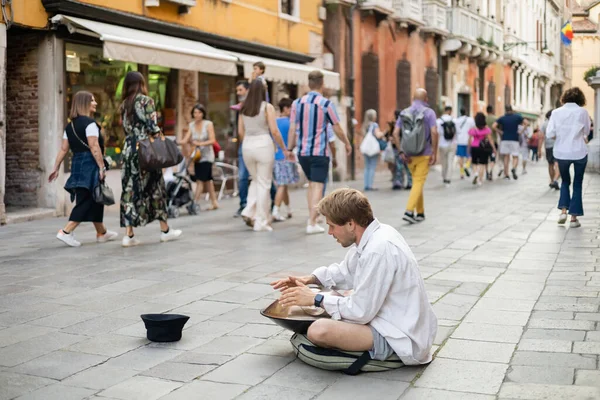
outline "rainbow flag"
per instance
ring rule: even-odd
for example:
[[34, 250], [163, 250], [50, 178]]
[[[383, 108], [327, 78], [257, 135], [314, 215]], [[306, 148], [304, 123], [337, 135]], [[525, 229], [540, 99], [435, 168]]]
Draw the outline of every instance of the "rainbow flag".
[[563, 43], [563, 44], [568, 45], [567, 46], [571, 44], [573, 37], [573, 30], [572, 26], [571, 21], [567, 21], [563, 26], [561, 30], [561, 39]]

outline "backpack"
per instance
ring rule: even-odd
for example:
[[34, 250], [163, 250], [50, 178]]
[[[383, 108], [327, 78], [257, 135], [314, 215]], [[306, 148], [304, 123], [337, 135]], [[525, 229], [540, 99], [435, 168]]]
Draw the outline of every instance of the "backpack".
[[402, 133], [401, 150], [408, 155], [419, 155], [425, 150], [426, 144], [426, 136], [424, 119], [426, 108], [423, 108], [415, 112], [410, 108], [408, 108], [401, 112], [400, 117], [402, 121]]
[[448, 121], [446, 121], [442, 120], [443, 135], [445, 140], [449, 141], [453, 140], [456, 134], [456, 127], [453, 121], [452, 120]]
[[307, 364], [321, 369], [333, 371], [341, 371], [348, 375], [356, 375], [361, 372], [375, 372], [386, 371], [399, 368], [405, 365], [395, 353], [384, 361], [376, 360], [372, 360], [368, 351], [360, 352], [355, 352], [325, 348], [318, 347], [314, 344], [303, 334], [296, 333], [291, 337], [290, 341], [296, 352], [298, 358]]

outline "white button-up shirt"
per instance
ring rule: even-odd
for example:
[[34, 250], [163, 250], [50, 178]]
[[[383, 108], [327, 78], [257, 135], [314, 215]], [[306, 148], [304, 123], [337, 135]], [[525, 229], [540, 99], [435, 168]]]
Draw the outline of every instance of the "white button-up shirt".
[[346, 297], [325, 295], [322, 306], [333, 319], [360, 324], [369, 324], [386, 339], [395, 352], [406, 365], [424, 364], [431, 361], [431, 348], [437, 332], [437, 319], [429, 303], [423, 282], [416, 259], [406, 242], [399, 232], [389, 225], [380, 224], [376, 218], [365, 231], [358, 246], [353, 244], [342, 263], [318, 268], [313, 273], [325, 287], [340, 289], [353, 289], [352, 294]]
[[586, 110], [574, 103], [566, 103], [560, 108], [553, 110], [548, 124], [546, 136], [549, 138], [556, 138], [554, 145], [553, 154], [556, 159], [563, 160], [579, 160], [584, 158], [588, 153], [588, 149], [584, 139], [588, 135], [590, 128], [590, 119]]

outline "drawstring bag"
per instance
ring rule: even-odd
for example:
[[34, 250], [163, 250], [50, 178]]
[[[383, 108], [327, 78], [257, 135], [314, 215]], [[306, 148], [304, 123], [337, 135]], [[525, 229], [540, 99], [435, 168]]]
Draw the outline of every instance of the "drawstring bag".
[[317, 347], [303, 334], [296, 333], [291, 337], [290, 341], [296, 352], [298, 358], [307, 364], [321, 369], [333, 371], [341, 371], [348, 375], [356, 375], [362, 372], [381, 372], [395, 369], [405, 366], [400, 359], [395, 353], [387, 359], [383, 361], [371, 359], [369, 352], [355, 352]]

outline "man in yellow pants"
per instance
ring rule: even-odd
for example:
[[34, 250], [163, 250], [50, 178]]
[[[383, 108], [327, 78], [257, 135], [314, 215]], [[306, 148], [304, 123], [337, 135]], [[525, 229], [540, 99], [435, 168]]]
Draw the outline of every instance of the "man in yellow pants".
[[[427, 104], [428, 97], [426, 91], [420, 88], [415, 91], [412, 106], [402, 111], [397, 121], [393, 134], [397, 146], [400, 150], [400, 156], [408, 162], [408, 167], [412, 175], [413, 182], [403, 219], [411, 224], [421, 222], [425, 219], [423, 191], [430, 166], [435, 164], [438, 150], [438, 136], [435, 112]], [[402, 142], [398, 135], [402, 129]]]

